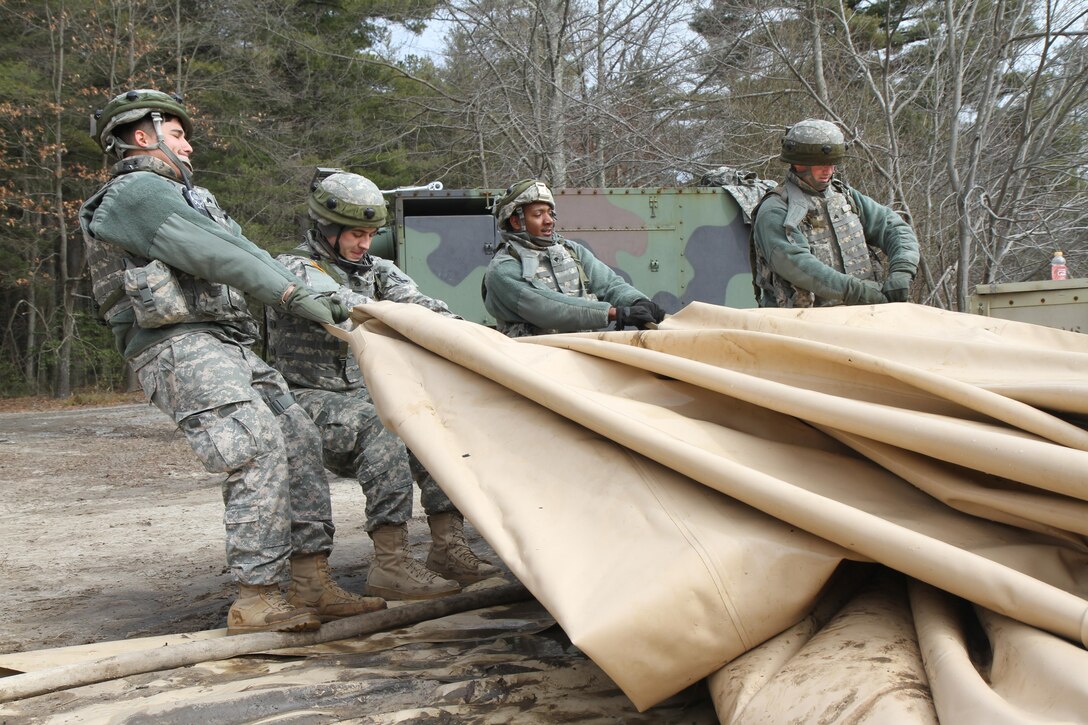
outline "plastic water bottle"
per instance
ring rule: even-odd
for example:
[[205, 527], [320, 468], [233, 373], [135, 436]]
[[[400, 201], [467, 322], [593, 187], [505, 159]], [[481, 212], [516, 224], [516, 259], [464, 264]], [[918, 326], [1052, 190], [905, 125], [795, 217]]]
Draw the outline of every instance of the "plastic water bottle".
[[1065, 259], [1061, 250], [1057, 250], [1051, 260], [1051, 280], [1064, 280], [1068, 278], [1068, 270]]

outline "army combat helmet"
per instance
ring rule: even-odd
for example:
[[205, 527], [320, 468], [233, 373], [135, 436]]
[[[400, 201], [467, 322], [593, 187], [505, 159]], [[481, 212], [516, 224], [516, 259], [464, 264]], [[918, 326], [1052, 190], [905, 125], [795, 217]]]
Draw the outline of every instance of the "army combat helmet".
[[192, 169], [189, 160], [182, 160], [166, 146], [161, 127], [166, 116], [174, 116], [179, 120], [188, 138], [193, 134], [193, 124], [180, 96], [149, 89], [136, 89], [117, 95], [102, 109], [97, 110], [91, 117], [90, 134], [105, 153], [122, 158], [126, 150], [147, 150], [142, 147], [131, 145], [116, 136], [113, 132], [119, 127], [133, 123], [150, 115], [153, 121], [157, 140], [156, 148], [164, 153], [179, 169], [187, 186], [191, 185], [189, 175]]
[[[360, 228], [377, 229], [386, 225], [388, 217], [384, 196], [375, 184], [364, 176], [330, 168], [318, 168], [311, 182], [308, 200], [308, 215], [315, 222], [316, 232], [308, 236], [316, 252], [333, 260], [340, 266], [355, 272], [363, 272], [371, 267], [365, 256], [361, 262], [353, 262], [342, 257], [339, 251], [340, 236], [347, 229]], [[329, 237], [335, 239], [330, 244]]]
[[806, 119], [795, 124], [788, 129], [782, 138], [780, 159], [786, 163], [808, 166], [827, 166], [839, 164], [844, 157], [845, 141], [843, 133], [835, 124], [828, 121], [816, 119]]
[[554, 213], [556, 208], [554, 197], [548, 187], [541, 181], [534, 179], [526, 179], [517, 182], [509, 187], [504, 195], [496, 201], [493, 210], [500, 229], [510, 230], [509, 219], [517, 213], [520, 220], [522, 230], [526, 228], [524, 215], [522, 211], [524, 206], [535, 202], [547, 203]]

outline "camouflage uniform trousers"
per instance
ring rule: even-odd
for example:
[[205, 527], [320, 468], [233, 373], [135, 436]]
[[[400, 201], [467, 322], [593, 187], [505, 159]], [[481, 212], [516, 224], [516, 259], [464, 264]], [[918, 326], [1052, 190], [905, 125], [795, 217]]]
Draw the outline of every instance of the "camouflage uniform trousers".
[[457, 510], [431, 476], [398, 436], [384, 427], [367, 389], [363, 388], [347, 391], [332, 391], [298, 388], [293, 389], [296, 400], [315, 422], [321, 433], [325, 465], [338, 475], [358, 480], [366, 499], [366, 530], [370, 532], [382, 526], [404, 523], [412, 517], [413, 479], [420, 486], [422, 506], [429, 516]]
[[228, 474], [222, 488], [225, 507], [226, 559], [234, 577], [242, 583], [259, 586], [290, 580], [289, 558], [295, 554], [331, 552], [334, 530], [327, 476], [320, 455], [320, 433], [299, 405], [292, 405], [277, 416], [269, 405], [289, 391], [283, 377], [248, 348], [223, 341], [209, 333], [192, 333], [156, 344], [131, 360], [147, 399], [176, 422], [208, 472]]

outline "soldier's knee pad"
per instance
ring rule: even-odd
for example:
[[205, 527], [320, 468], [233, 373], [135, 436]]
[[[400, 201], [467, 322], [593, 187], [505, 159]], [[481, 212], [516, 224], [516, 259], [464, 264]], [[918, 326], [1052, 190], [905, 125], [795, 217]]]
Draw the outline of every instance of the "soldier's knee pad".
[[298, 405], [293, 405], [276, 418], [277, 423], [283, 431], [285, 437], [297, 442], [301, 446], [317, 451], [323, 446], [323, 439], [320, 431], [302, 407]]
[[384, 481], [383, 487], [400, 489], [411, 491], [414, 481], [403, 446], [398, 448], [394, 446], [384, 447], [373, 446], [365, 449], [356, 459], [356, 476], [360, 482]]
[[392, 437], [399, 442], [399, 438], [386, 431], [371, 406], [364, 406], [347, 404], [342, 406], [325, 406], [314, 419], [320, 431], [324, 448], [334, 453], [344, 454], [353, 453], [358, 454], [375, 443], [383, 449], [389, 445], [381, 439]]
[[207, 471], [215, 473], [228, 473], [242, 468], [260, 456], [282, 446], [282, 437], [269, 411], [251, 401], [240, 401], [197, 413], [183, 419], [179, 425]]

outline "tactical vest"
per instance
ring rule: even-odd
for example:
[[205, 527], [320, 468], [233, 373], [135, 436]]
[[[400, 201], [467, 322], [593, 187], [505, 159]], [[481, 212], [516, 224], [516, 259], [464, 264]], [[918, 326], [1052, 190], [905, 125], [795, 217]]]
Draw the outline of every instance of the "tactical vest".
[[[347, 344], [331, 336], [318, 324], [277, 310], [266, 305], [266, 351], [271, 363], [292, 386], [341, 392], [364, 387], [362, 373]], [[335, 281], [369, 297], [374, 297], [374, 274], [350, 275], [326, 259], [312, 261]], [[303, 245], [293, 250], [298, 256], [313, 260], [313, 251], [309, 246]]]
[[[861, 280], [872, 280], [876, 278], [876, 272], [865, 237], [861, 221], [846, 191], [845, 185], [834, 179], [822, 194], [802, 193], [809, 208], [798, 229], [808, 241], [811, 253], [824, 265]], [[752, 245], [753, 273], [761, 295], [772, 295], [779, 307], [835, 306], [841, 304], [841, 300], [817, 298], [812, 292], [797, 288], [774, 272]], [[787, 182], [768, 191], [767, 196], [774, 194], [788, 205], [786, 186]]]
[[[596, 295], [588, 291], [588, 279], [577, 253], [568, 240], [562, 239], [542, 250], [531, 249], [518, 242], [516, 237], [506, 236], [495, 257], [501, 261], [504, 255], [521, 263], [522, 278], [528, 281], [537, 280], [550, 289], [568, 296], [582, 298], [593, 301], [598, 299]], [[558, 330], [544, 330], [523, 322], [499, 321], [496, 326], [498, 330], [511, 337], [553, 333]]]
[[[139, 155], [121, 160], [111, 170], [112, 178], [83, 204], [80, 214], [80, 224], [86, 251], [86, 257], [92, 281], [92, 292], [102, 317], [109, 322], [122, 313], [133, 310], [134, 298], [125, 293], [125, 271], [145, 267], [153, 261], [129, 252], [120, 246], [95, 237], [89, 231], [94, 212], [110, 188], [124, 174], [135, 172], [152, 172], [164, 177], [177, 188], [179, 196], [224, 228], [230, 230], [229, 219], [208, 190], [198, 187], [187, 188], [174, 179], [171, 167], [161, 160], [147, 155]], [[167, 267], [183, 299], [179, 307], [184, 311], [172, 317], [171, 324], [210, 322], [231, 322], [239, 326], [245, 333], [256, 336], [257, 328], [242, 294], [229, 286], [194, 277], [182, 271]]]
[[773, 181], [761, 179], [755, 173], [726, 166], [722, 166], [703, 176], [699, 182], [699, 186], [719, 186], [735, 200], [740, 208], [745, 225], [751, 225], [756, 207], [768, 191], [778, 185]]

